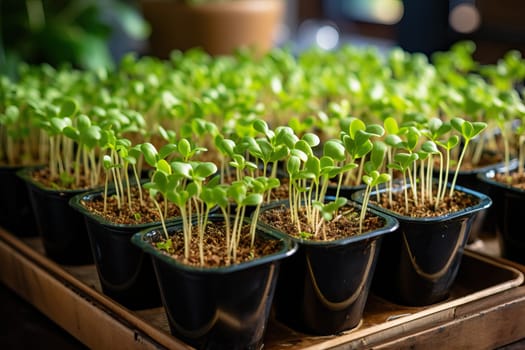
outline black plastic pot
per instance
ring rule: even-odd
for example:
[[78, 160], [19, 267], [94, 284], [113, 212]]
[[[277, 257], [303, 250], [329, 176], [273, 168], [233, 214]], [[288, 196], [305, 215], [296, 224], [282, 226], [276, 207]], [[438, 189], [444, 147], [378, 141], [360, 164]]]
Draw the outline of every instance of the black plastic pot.
[[[491, 199], [484, 194], [456, 185], [456, 191], [464, 192], [478, 198], [478, 203], [471, 207], [452, 213], [440, 216], [419, 218], [402, 215], [372, 204], [370, 206], [396, 218], [399, 222], [399, 227], [392, 235], [388, 235], [384, 240], [372, 286], [372, 291], [386, 299], [405, 305], [420, 306], [432, 304], [446, 299], [457, 274], [462, 259], [464, 247], [467, 241], [475, 213], [487, 208], [491, 205]], [[363, 192], [357, 192], [353, 198], [358, 201], [362, 201]], [[403, 191], [400, 185], [396, 190]]]
[[[460, 170], [457, 179], [456, 184], [463, 187], [485, 194], [492, 199], [498, 193], [495, 193], [494, 188], [479, 179], [478, 175], [483, 174], [489, 171], [498, 171], [501, 169], [505, 168], [505, 162], [499, 162], [490, 165], [468, 170]], [[475, 214], [475, 217], [472, 221], [472, 226], [469, 238], [469, 242], [474, 242], [481, 234], [490, 235], [496, 233], [496, 221], [498, 216], [496, 206], [492, 206], [486, 210], [480, 211]], [[511, 170], [516, 169], [518, 165], [518, 160], [514, 158], [510, 160], [508, 167]], [[450, 171], [449, 176], [449, 180], [452, 180], [455, 171]]]
[[31, 237], [38, 236], [38, 232], [36, 223], [32, 209], [27, 188], [24, 181], [15, 174], [23, 168], [21, 167], [13, 167], [1, 166], [0, 171], [0, 225], [18, 237]]
[[[281, 260], [296, 252], [297, 246], [290, 240], [282, 239], [282, 248], [278, 253], [248, 262], [225, 267], [211, 268], [203, 268], [187, 266], [156, 250], [150, 243], [159, 240], [162, 235], [161, 226], [134, 234], [132, 242], [151, 255], [161, 292], [162, 300], [172, 334], [193, 346], [204, 349], [261, 349], [275, 289]], [[267, 239], [280, 239], [277, 235], [269, 230], [260, 228], [257, 234]], [[171, 232], [180, 228], [181, 223], [171, 223], [167, 228]], [[223, 220], [222, 216], [210, 216], [210, 220], [218, 221]]]
[[[292, 238], [299, 246], [298, 253], [283, 262], [274, 301], [276, 319], [299, 331], [320, 335], [334, 334], [357, 327], [362, 319], [364, 307], [369, 294], [370, 286], [383, 236], [397, 228], [398, 224], [396, 220], [379, 212], [371, 210], [370, 212], [383, 218], [385, 223], [382, 228], [374, 231], [334, 241], [315, 241]], [[266, 205], [263, 210], [276, 209], [288, 210], [287, 201]], [[280, 232], [285, 237], [289, 237], [286, 233]], [[261, 226], [269, 224], [261, 222]]]
[[502, 257], [524, 264], [525, 264], [525, 235], [523, 229], [523, 219], [525, 204], [525, 190], [513, 187], [494, 180], [497, 171], [492, 170], [483, 174], [479, 174], [479, 179], [491, 187], [491, 191], [494, 195], [493, 199], [496, 210], [497, 220], [495, 220], [498, 230], [498, 236], [500, 243]]
[[69, 199], [78, 194], [85, 192], [85, 190], [59, 190], [47, 188], [33, 179], [31, 175], [35, 168], [25, 168], [16, 173], [25, 181], [29, 193], [31, 205], [34, 213], [38, 231], [42, 239], [46, 255], [57, 263], [67, 265], [81, 265], [93, 263], [93, 257], [83, 216], [68, 205]]
[[130, 225], [113, 223], [87, 210], [81, 201], [89, 202], [101, 197], [102, 191], [95, 191], [73, 196], [69, 203], [73, 208], [83, 215], [87, 229], [97, 271], [103, 293], [130, 309], [143, 309], [161, 306], [160, 294], [150, 258], [140, 249], [131, 243], [131, 238], [135, 233], [153, 226], [160, 225], [160, 222]]

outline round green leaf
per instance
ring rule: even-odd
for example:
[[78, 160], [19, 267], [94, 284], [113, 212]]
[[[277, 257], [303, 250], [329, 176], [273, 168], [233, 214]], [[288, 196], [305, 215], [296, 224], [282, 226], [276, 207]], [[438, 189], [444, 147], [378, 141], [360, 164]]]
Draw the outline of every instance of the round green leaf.
[[77, 113], [78, 109], [78, 105], [76, 101], [72, 99], [68, 98], [63, 100], [60, 106], [60, 108], [58, 116], [62, 118], [68, 117], [72, 117]]
[[153, 144], [147, 142], [140, 145], [140, 149], [142, 152], [144, 156], [144, 158], [149, 165], [155, 167], [157, 160], [158, 153], [157, 150]]
[[334, 139], [330, 139], [325, 142], [323, 146], [323, 153], [324, 155], [333, 159], [337, 161], [342, 161], [346, 158], [345, 149], [341, 142], [338, 141]]

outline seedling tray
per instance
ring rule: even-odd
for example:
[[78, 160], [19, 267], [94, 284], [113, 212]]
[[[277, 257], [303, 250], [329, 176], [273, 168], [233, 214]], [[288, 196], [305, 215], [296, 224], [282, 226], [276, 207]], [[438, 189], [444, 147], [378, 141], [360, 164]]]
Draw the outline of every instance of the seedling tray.
[[[272, 318], [269, 322], [264, 349], [315, 349], [338, 348], [343, 349], [432, 348], [462, 349], [466, 348], [491, 349], [525, 338], [525, 296], [524, 275], [525, 267], [511, 262], [467, 250], [449, 299], [434, 305], [423, 307], [408, 307], [395, 304], [371, 294], [368, 300], [362, 322], [356, 329], [332, 336], [313, 336], [293, 331]], [[186, 344], [170, 335], [166, 318], [162, 307], [132, 312], [101, 293], [95, 266], [65, 266], [56, 264], [44, 256], [40, 238], [33, 238], [21, 240], [0, 228], [0, 280], [47, 316], [90, 348], [105, 349], [169, 349], [190, 348]]]

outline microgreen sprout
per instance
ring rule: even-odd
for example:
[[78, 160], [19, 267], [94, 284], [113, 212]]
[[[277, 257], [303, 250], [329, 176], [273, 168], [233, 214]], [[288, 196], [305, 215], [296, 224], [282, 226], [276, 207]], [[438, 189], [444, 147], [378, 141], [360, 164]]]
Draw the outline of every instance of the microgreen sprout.
[[452, 197], [453, 195], [455, 186], [462, 162], [468, 146], [472, 139], [478, 136], [487, 126], [487, 124], [483, 122], [471, 122], [467, 120], [460, 118], [452, 118], [451, 123], [452, 127], [460, 133], [462, 137], [464, 145], [462, 149], [450, 188], [449, 196]]

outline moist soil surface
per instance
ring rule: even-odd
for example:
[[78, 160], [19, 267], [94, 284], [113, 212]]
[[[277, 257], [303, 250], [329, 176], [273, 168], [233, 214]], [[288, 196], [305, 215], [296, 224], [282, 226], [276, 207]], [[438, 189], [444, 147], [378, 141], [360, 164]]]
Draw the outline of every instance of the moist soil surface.
[[508, 176], [503, 173], [498, 173], [495, 175], [494, 180], [506, 185], [520, 189], [525, 190], [525, 172], [523, 173], [513, 172], [508, 175]]
[[90, 185], [88, 181], [84, 177], [80, 177], [80, 180], [78, 184], [73, 181], [66, 181], [58, 176], [53, 177], [47, 167], [36, 169], [30, 174], [33, 180], [49, 188], [59, 189], [66, 190], [78, 190], [89, 189]]
[[392, 201], [390, 204], [389, 201], [388, 194], [382, 193], [379, 202], [377, 201], [375, 196], [371, 196], [370, 202], [381, 207], [395, 212], [401, 215], [411, 217], [436, 217], [452, 213], [470, 207], [479, 203], [479, 200], [472, 196], [463, 192], [455, 191], [452, 197], [448, 197], [448, 192], [436, 208], [435, 202], [424, 201], [424, 203], [418, 202], [417, 205], [413, 199], [411, 190], [409, 188], [408, 193], [409, 198], [408, 203], [408, 207], [405, 206], [405, 199], [403, 190], [392, 194]]
[[[240, 238], [235, 261], [229, 260], [227, 255], [226, 232], [225, 226], [223, 222], [208, 222], [204, 236], [204, 267], [214, 267], [225, 266], [246, 262], [278, 252], [282, 247], [281, 241], [276, 239], [265, 239], [256, 235], [253, 248], [251, 246], [251, 239], [249, 233], [249, 225], [243, 226], [243, 232]], [[187, 265], [200, 266], [200, 259], [198, 245], [198, 234], [194, 225], [192, 232], [192, 238], [190, 244], [190, 255], [188, 259], [184, 259], [184, 241], [182, 232], [170, 232], [173, 247], [170, 251], [162, 250], [162, 252]]]
[[[142, 194], [143, 200], [141, 205], [139, 197], [139, 190], [135, 187], [131, 187], [131, 205], [127, 195], [120, 204], [120, 207], [116, 196], [112, 195], [108, 196], [106, 203], [106, 208], [104, 211], [104, 201], [102, 196], [95, 197], [94, 201], [86, 201], [82, 200], [81, 203], [87, 210], [107, 220], [116, 224], [127, 224], [131, 225], [158, 222], [161, 220], [158, 210], [150, 196], [148, 191], [142, 189]], [[178, 207], [169, 201], [167, 204], [167, 214], [165, 219], [176, 217], [180, 215]], [[161, 208], [164, 209], [164, 202], [160, 196], [157, 200]]]
[[270, 195], [270, 202], [273, 201], [285, 200], [289, 198], [289, 179], [285, 178], [280, 180], [281, 185], [271, 190]]
[[[299, 213], [300, 229], [292, 222], [289, 207], [282, 205], [275, 208], [265, 210], [260, 214], [259, 220], [272, 226], [277, 229], [294, 237], [319, 241], [331, 241], [353, 236], [360, 234], [359, 227], [359, 220], [360, 210], [352, 206], [346, 206], [341, 208], [340, 212], [345, 214], [339, 216], [335, 215], [333, 220], [329, 222], [325, 222], [322, 229], [325, 233], [326, 237], [324, 240], [322, 234], [315, 236], [311, 234], [316, 230], [309, 226], [307, 222], [304, 208], [300, 209]], [[382, 227], [386, 224], [383, 219], [373, 214], [367, 213], [363, 223], [363, 233], [365, 233]]]
[[[104, 202], [102, 196], [93, 201], [85, 201], [81, 202], [88, 210], [112, 222], [120, 224], [138, 224], [161, 221], [158, 210], [145, 190], [143, 193], [143, 205], [140, 205], [137, 188], [132, 188], [132, 203], [131, 210], [127, 203], [127, 199], [119, 209], [117, 200], [115, 196], [108, 197], [106, 210], [104, 213]], [[204, 267], [216, 267], [229, 265], [227, 254], [225, 228], [223, 223], [209, 222], [206, 227], [206, 231], [204, 235]], [[268, 240], [256, 237], [254, 248], [250, 248], [249, 226], [245, 226], [238, 248], [235, 263], [240, 263], [277, 252], [281, 249], [281, 242], [277, 240]], [[200, 258], [198, 244], [198, 234], [194, 225], [190, 247], [190, 255], [188, 259], [184, 259], [184, 242], [182, 232], [174, 232], [171, 237], [173, 248], [168, 252], [163, 249], [164, 253], [187, 265], [200, 266]], [[181, 216], [179, 210], [173, 203], [168, 202], [168, 218]], [[163, 200], [159, 198], [159, 203], [162, 209], [164, 205]]]

